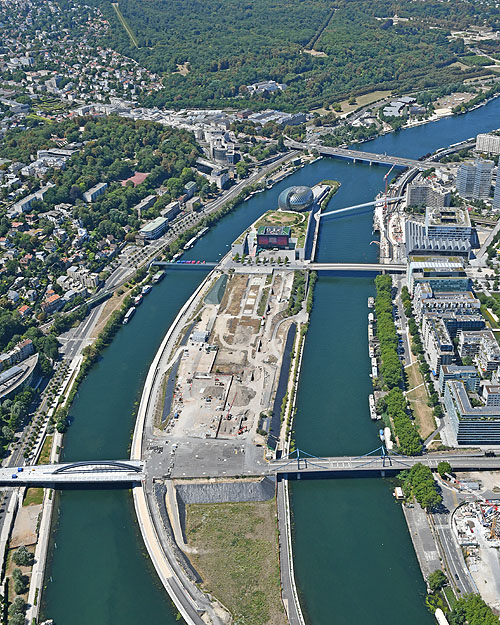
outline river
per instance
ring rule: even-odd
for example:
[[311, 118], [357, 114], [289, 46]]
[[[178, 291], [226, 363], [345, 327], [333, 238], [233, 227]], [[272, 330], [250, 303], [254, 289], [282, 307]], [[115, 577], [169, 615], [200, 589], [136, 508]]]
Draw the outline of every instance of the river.
[[[383, 624], [390, 614], [404, 614], [405, 625], [430, 625], [435, 621], [423, 606], [424, 586], [399, 505], [393, 501], [389, 482], [380, 478], [294, 482], [291, 489], [296, 575], [303, 608], [309, 625]], [[65, 490], [60, 493], [57, 523], [52, 535], [52, 551], [43, 600], [43, 615], [61, 625], [133, 625], [140, 623], [172, 625], [176, 622], [176, 614], [147, 557], [136, 522], [129, 490]], [[374, 292], [372, 277], [335, 277], [323, 274], [317, 282], [315, 302], [305, 348], [295, 427], [298, 447], [314, 455], [363, 454], [378, 446], [377, 428], [369, 419], [367, 398], [371, 388], [367, 340], [367, 297]], [[203, 270], [171, 270], [146, 298], [131, 322], [122, 329], [82, 385], [70, 413], [72, 424], [66, 437], [63, 460], [127, 458], [136, 405], [147, 370], [164, 334], [179, 309], [205, 275]], [[370, 201], [381, 188], [387, 168], [325, 159], [303, 168], [268, 191], [255, 196], [213, 227], [184, 257], [217, 261], [226, 251], [232, 240], [264, 211], [276, 206], [279, 191], [293, 184], [313, 185], [323, 179], [337, 179], [343, 184], [330, 204], [329, 209]], [[500, 98], [468, 114], [384, 136], [364, 145], [362, 149], [414, 157], [492, 129], [498, 126], [500, 103]], [[371, 211], [360, 214], [329, 218], [323, 223], [319, 243], [319, 260], [374, 262], [378, 245], [373, 244]]]

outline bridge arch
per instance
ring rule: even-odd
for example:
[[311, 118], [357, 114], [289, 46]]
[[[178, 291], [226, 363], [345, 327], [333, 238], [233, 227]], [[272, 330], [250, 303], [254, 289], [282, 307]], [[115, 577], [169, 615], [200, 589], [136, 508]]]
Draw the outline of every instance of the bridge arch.
[[97, 467], [102, 466], [106, 466], [113, 467], [119, 470], [128, 471], [134, 471], [138, 473], [142, 472], [142, 468], [125, 462], [115, 461], [81, 461], [75, 462], [59, 467], [53, 471], [53, 474], [58, 474], [66, 472], [76, 468], [83, 467], [89, 467], [93, 466]]

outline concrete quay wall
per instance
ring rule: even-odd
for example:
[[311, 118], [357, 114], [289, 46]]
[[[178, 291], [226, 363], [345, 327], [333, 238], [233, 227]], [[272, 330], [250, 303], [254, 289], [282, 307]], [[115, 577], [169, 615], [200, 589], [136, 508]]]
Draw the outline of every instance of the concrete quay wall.
[[[167, 540], [161, 540], [153, 516], [158, 513], [150, 503], [150, 499], [147, 494], [148, 485], [145, 480], [142, 485], [133, 489], [134, 504], [142, 536], [151, 559], [160, 579], [174, 604], [188, 625], [207, 625], [207, 620], [215, 625], [221, 625], [223, 621], [219, 618], [206, 595], [203, 607], [195, 598], [199, 597], [200, 592], [194, 583], [175, 566], [175, 555]], [[159, 371], [162, 364], [168, 356], [173, 347], [170, 343], [175, 338], [185, 319], [191, 314], [198, 302], [198, 298], [215, 274], [215, 270], [210, 272], [181, 309], [163, 339], [148, 372], [138, 411], [132, 442], [130, 460], [142, 460], [144, 436], [149, 411], [154, 407], [153, 399]]]

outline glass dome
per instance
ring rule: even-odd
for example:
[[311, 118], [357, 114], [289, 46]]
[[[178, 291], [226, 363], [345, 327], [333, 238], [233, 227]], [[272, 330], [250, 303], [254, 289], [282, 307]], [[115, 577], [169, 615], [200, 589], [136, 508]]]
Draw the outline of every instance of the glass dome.
[[313, 191], [310, 187], [304, 186], [293, 186], [295, 187], [290, 187], [281, 192], [278, 199], [278, 205], [279, 209], [286, 210], [303, 211], [309, 209], [312, 205], [314, 201]]

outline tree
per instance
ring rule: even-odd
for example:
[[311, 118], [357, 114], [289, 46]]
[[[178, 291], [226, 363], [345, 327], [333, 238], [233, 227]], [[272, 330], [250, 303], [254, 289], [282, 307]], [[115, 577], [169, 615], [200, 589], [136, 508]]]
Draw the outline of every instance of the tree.
[[438, 569], [430, 574], [427, 581], [430, 589], [432, 593], [434, 593], [442, 588], [448, 581], [446, 576], [442, 570]]
[[26, 592], [28, 581], [28, 577], [22, 574], [21, 569], [15, 568], [12, 574], [12, 578], [14, 583], [14, 590], [18, 595], [23, 594]]
[[14, 563], [19, 566], [31, 566], [34, 561], [34, 554], [27, 550], [26, 546], [21, 546], [15, 553], [13, 557]]
[[451, 475], [452, 473], [452, 468], [449, 462], [445, 461], [440, 461], [437, 467], [437, 470], [441, 478], [445, 478], [446, 474]]
[[[15, 614], [20, 614], [24, 615], [26, 608], [26, 604], [24, 600], [20, 597], [16, 597], [9, 607], [9, 615], [12, 616]], [[13, 622], [10, 620], [9, 618], [9, 622]]]

